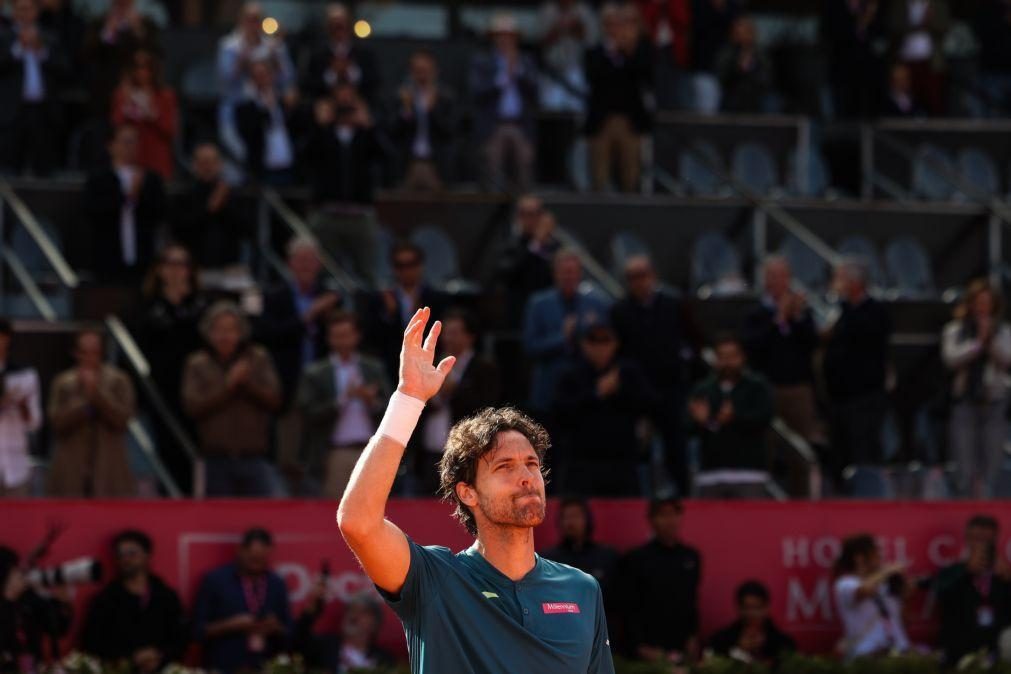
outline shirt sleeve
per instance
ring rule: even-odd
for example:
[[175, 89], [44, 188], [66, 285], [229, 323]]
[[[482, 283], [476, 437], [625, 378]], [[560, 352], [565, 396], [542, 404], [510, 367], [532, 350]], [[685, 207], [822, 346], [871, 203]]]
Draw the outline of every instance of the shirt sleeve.
[[841, 578], [836, 582], [835, 591], [835, 598], [840, 610], [847, 610], [852, 608], [855, 603], [856, 594], [861, 584], [858, 578], [851, 576]]
[[408, 537], [408, 542], [410, 550], [410, 564], [403, 586], [398, 594], [394, 595], [376, 586], [380, 594], [395, 613], [403, 620], [409, 620], [413, 618], [437, 581], [437, 574], [432, 571], [433, 563], [436, 556], [441, 551], [449, 553], [448, 549], [435, 547], [427, 548], [419, 545]]
[[599, 585], [595, 583], [596, 587], [596, 625], [590, 663], [587, 670], [587, 674], [615, 674], [611, 651], [606, 618], [601, 591]]

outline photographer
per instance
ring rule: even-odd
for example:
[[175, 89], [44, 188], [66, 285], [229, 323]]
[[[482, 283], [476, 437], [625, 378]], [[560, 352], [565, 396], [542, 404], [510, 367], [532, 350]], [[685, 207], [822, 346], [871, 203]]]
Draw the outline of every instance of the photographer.
[[0, 672], [34, 671], [47, 659], [43, 644], [47, 636], [50, 640], [49, 656], [55, 658], [58, 654], [57, 640], [68, 631], [72, 617], [72, 608], [67, 599], [64, 585], [52, 588], [50, 598], [43, 597], [29, 586], [28, 578], [19, 566], [19, 558], [15, 550], [0, 545]]
[[875, 539], [870, 534], [858, 534], [843, 540], [841, 554], [835, 565], [834, 599], [843, 624], [843, 637], [837, 648], [846, 661], [858, 658], [910, 650], [910, 643], [903, 624], [902, 610], [904, 597], [909, 587], [905, 577], [905, 563], [883, 564]]

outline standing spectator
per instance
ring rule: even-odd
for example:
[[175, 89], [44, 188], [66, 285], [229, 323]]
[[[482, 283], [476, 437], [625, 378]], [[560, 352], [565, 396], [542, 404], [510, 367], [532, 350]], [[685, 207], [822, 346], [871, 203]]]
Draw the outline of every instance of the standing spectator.
[[281, 187], [294, 183], [295, 143], [293, 139], [297, 98], [296, 92], [291, 90], [281, 97], [278, 93], [276, 66], [273, 59], [266, 55], [256, 55], [249, 64], [249, 80], [241, 101], [235, 107], [235, 125], [244, 148], [245, 165], [251, 176], [268, 185]]
[[582, 266], [578, 253], [569, 249], [562, 249], [555, 255], [553, 263], [554, 287], [539, 292], [531, 296], [527, 303], [523, 323], [523, 340], [525, 353], [532, 361], [533, 368], [529, 406], [539, 414], [545, 416], [553, 409], [560, 374], [568, 365], [567, 361], [578, 352], [577, 327], [595, 322], [606, 316], [609, 309], [605, 301], [592, 292], [581, 290]]
[[820, 33], [828, 48], [829, 77], [832, 85], [835, 113], [839, 118], [869, 117], [877, 108], [873, 83], [879, 80], [879, 63], [872, 44], [881, 32], [881, 0], [825, 0], [821, 20]]
[[209, 347], [190, 356], [183, 372], [182, 399], [184, 409], [197, 426], [205, 473], [207, 496], [270, 496], [274, 491], [274, 474], [265, 457], [269, 449], [272, 416], [281, 406], [281, 386], [269, 354], [262, 347], [249, 343], [249, 325], [238, 308], [230, 302], [220, 301], [209, 308], [201, 320], [200, 330]]
[[735, 20], [731, 32], [730, 42], [717, 57], [717, 73], [722, 87], [721, 108], [724, 112], [751, 113], [768, 112], [768, 95], [771, 89], [772, 72], [770, 63], [764, 51], [757, 43], [757, 30], [753, 19], [748, 16], [742, 16]]
[[230, 185], [223, 178], [221, 153], [214, 143], [207, 142], [198, 145], [193, 149], [192, 164], [194, 180], [180, 196], [176, 205], [177, 214], [172, 224], [172, 238], [187, 248], [194, 256], [196, 264], [202, 269], [218, 269], [238, 264], [241, 258], [240, 246], [249, 239], [249, 231], [244, 222], [245, 216]]
[[127, 426], [135, 411], [135, 395], [133, 385], [125, 373], [111, 365], [103, 363], [103, 336], [95, 330], [85, 330], [76, 335], [74, 355], [77, 366], [60, 374], [53, 382], [49, 396], [47, 416], [55, 438], [53, 456], [49, 473], [49, 494], [56, 497], [96, 497], [101, 498], [133, 496], [136, 491], [135, 480], [129, 465], [126, 440]]
[[770, 256], [764, 263], [764, 292], [761, 305], [747, 316], [743, 339], [749, 363], [753, 369], [766, 377], [772, 385], [776, 412], [790, 428], [814, 445], [825, 445], [826, 438], [818, 418], [814, 387], [813, 359], [819, 340], [811, 311], [808, 307], [804, 296], [791, 289], [792, 277], [788, 261], [780, 256]]
[[683, 74], [691, 67], [692, 21], [692, 0], [635, 0], [641, 17], [655, 50], [657, 105], [662, 109], [671, 109], [680, 107], [684, 104], [683, 87]]
[[86, 32], [84, 23], [71, 0], [40, 0], [39, 5], [39, 25], [52, 35], [66, 56], [77, 59], [81, 54], [81, 49]]
[[605, 316], [580, 327], [580, 354], [560, 377], [556, 394], [556, 418], [565, 430], [567, 445], [556, 457], [555, 470], [563, 489], [582, 496], [632, 497], [640, 494], [638, 468], [641, 452], [636, 430], [639, 422], [653, 413], [658, 400], [636, 361], [618, 357], [619, 343], [616, 335]]
[[698, 634], [699, 630], [698, 593], [701, 571], [701, 560], [698, 551], [680, 541], [680, 528], [684, 508], [680, 501], [673, 499], [653, 500], [649, 506], [649, 520], [654, 537], [650, 542], [629, 552], [620, 562], [618, 572], [622, 613], [625, 629], [626, 646], [631, 656], [641, 660], [691, 663], [699, 654]]
[[669, 292], [660, 289], [652, 262], [647, 256], [633, 256], [627, 260], [624, 268], [627, 292], [626, 297], [616, 303], [612, 311], [612, 320], [625, 357], [636, 362], [659, 398], [654, 421], [665, 444], [665, 464], [681, 496], [690, 494], [690, 479], [684, 439], [684, 408], [686, 400], [687, 362], [692, 352], [691, 327], [681, 299]]
[[796, 651], [796, 643], [790, 636], [780, 631], [769, 615], [771, 597], [768, 588], [760, 582], [752, 580], [741, 584], [735, 594], [738, 617], [736, 621], [712, 636], [710, 646], [717, 655], [760, 664], [775, 668], [781, 658], [788, 653]]
[[153, 547], [150, 536], [140, 531], [126, 530], [117, 535], [112, 544], [112, 550], [117, 566], [117, 577], [92, 599], [85, 622], [82, 640], [84, 650], [108, 663], [129, 662], [139, 674], [153, 674], [170, 663], [181, 661], [186, 644], [183, 609], [177, 593], [149, 568]]
[[[469, 84], [475, 110], [475, 131], [477, 144], [482, 148], [482, 160], [487, 172], [485, 178], [489, 189], [503, 191], [513, 185], [517, 190], [526, 190], [533, 184], [535, 152], [535, 116], [537, 101], [538, 75], [533, 60], [520, 51], [518, 27], [512, 14], [496, 14], [491, 20], [490, 33], [493, 49], [488, 53], [476, 55], [471, 64]], [[515, 168], [515, 178], [508, 181], [506, 168], [511, 161]]]
[[594, 529], [593, 515], [589, 502], [581, 498], [569, 497], [561, 500], [559, 504], [557, 527], [560, 535], [558, 543], [554, 546], [541, 552], [541, 557], [577, 568], [594, 577], [600, 585], [607, 605], [615, 579], [615, 572], [619, 558], [617, 550], [609, 546], [595, 542], [593, 537]]
[[843, 540], [841, 553], [835, 565], [834, 601], [843, 625], [843, 637], [837, 649], [848, 662], [861, 657], [877, 656], [909, 650], [910, 643], [903, 624], [903, 596], [908, 586], [905, 577], [905, 564], [900, 562], [884, 565], [874, 538], [868, 534], [859, 534]]
[[991, 498], [994, 481], [1000, 471], [1008, 433], [1006, 411], [1008, 404], [1007, 370], [1011, 364], [1011, 327], [1001, 319], [1003, 307], [1001, 298], [985, 279], [979, 279], [969, 284], [962, 302], [955, 311], [954, 319], [944, 327], [942, 335], [942, 358], [948, 369], [952, 371], [952, 406], [950, 424], [950, 445], [957, 472], [958, 489], [961, 494], [970, 498]]
[[62, 117], [58, 97], [69, 70], [67, 54], [57, 37], [40, 26], [37, 0], [16, 0], [13, 4], [12, 20], [10, 28], [0, 31], [0, 91], [5, 103], [0, 110], [0, 166], [17, 173], [29, 171], [40, 176], [47, 176], [56, 167], [59, 131], [62, 126]]
[[761, 498], [765, 496], [765, 484], [769, 481], [766, 438], [773, 413], [772, 391], [764, 378], [746, 369], [746, 359], [741, 342], [735, 337], [727, 335], [719, 337], [714, 343], [716, 362], [713, 373], [697, 385], [690, 396], [689, 414], [693, 430], [700, 440], [700, 471], [695, 481], [701, 495], [728, 498]]
[[358, 352], [361, 335], [356, 315], [337, 311], [329, 318], [326, 329], [329, 357], [311, 364], [306, 368], [299, 385], [296, 404], [303, 421], [303, 443], [301, 464], [307, 466], [311, 474], [323, 476], [322, 493], [326, 498], [339, 499], [364, 448], [376, 431], [380, 417], [385, 408], [383, 403], [392, 393], [390, 379], [381, 362]]
[[891, 321], [887, 309], [867, 294], [867, 267], [862, 261], [851, 259], [837, 267], [834, 283], [841, 301], [841, 314], [828, 332], [822, 366], [825, 384], [830, 400], [830, 437], [837, 475], [848, 464], [874, 464], [883, 460], [881, 435], [888, 403], [885, 387]]
[[95, 116], [101, 119], [108, 119], [112, 94], [120, 82], [122, 73], [132, 62], [134, 52], [142, 48], [154, 53], [160, 53], [160, 39], [158, 27], [150, 18], [142, 15], [138, 10], [134, 0], [111, 0], [107, 12], [95, 20], [89, 28], [84, 47], [84, 62], [88, 64], [89, 98]]
[[0, 389], [0, 477], [0, 496], [13, 497], [29, 496], [31, 469], [29, 456], [30, 442], [29, 434], [38, 430], [43, 422], [40, 404], [40, 386], [38, 374], [34, 368], [20, 366], [10, 360], [10, 348], [14, 332], [12, 324], [8, 319], [0, 318]]
[[346, 6], [340, 2], [326, 5], [326, 39], [315, 47], [310, 58], [307, 71], [303, 80], [306, 93], [311, 96], [320, 96], [340, 85], [349, 84], [367, 101], [374, 103], [379, 90], [379, 71], [372, 52], [353, 36], [351, 29], [351, 16]]
[[973, 13], [973, 25], [980, 48], [979, 59], [980, 77], [980, 85], [985, 95], [985, 103], [990, 117], [1005, 114], [1011, 109], [1011, 3], [1006, 0], [985, 0]]
[[[20, 560], [16, 552], [8, 547], [0, 545], [0, 669], [6, 672], [34, 672], [44, 669], [50, 661], [48, 654], [58, 654], [58, 642], [69, 630], [73, 615], [73, 608], [68, 599], [68, 589], [64, 584], [53, 588], [45, 599], [30, 584], [19, 564]], [[44, 648], [47, 641], [50, 648]]]
[[287, 591], [284, 581], [269, 567], [274, 547], [272, 535], [262, 528], [253, 528], [243, 534], [236, 561], [210, 571], [201, 582], [194, 605], [194, 637], [202, 644], [203, 664], [207, 669], [229, 674], [244, 670], [260, 670], [269, 659], [286, 648], [292, 632], [292, 626]]
[[500, 259], [500, 273], [507, 297], [507, 324], [514, 325], [522, 321], [524, 309], [531, 295], [550, 286], [552, 282], [552, 259], [559, 249], [560, 244], [554, 234], [557, 223], [555, 217], [545, 209], [542, 200], [535, 195], [527, 194], [519, 198], [516, 203], [514, 220], [508, 244]]
[[625, 192], [638, 192], [641, 167], [641, 137], [649, 132], [652, 122], [647, 100], [652, 82], [652, 63], [648, 48], [639, 35], [638, 21], [632, 7], [607, 4], [601, 12], [604, 37], [602, 43], [586, 52], [585, 66], [590, 92], [585, 132], [590, 136], [591, 162], [594, 189], [600, 191], [609, 187], [614, 166], [618, 166], [620, 189]]
[[[138, 344], [149, 361], [151, 378], [171, 414], [191, 435], [193, 428], [186, 421], [180, 396], [183, 370], [188, 356], [202, 346], [197, 324], [208, 303], [199, 288], [193, 262], [186, 249], [178, 245], [169, 245], [160, 252], [157, 263], [150, 272], [144, 286], [144, 299], [137, 327]], [[159, 456], [183, 493], [190, 493], [192, 488], [193, 462], [168, 427], [157, 415], [151, 415], [155, 420], [155, 438]]]
[[944, 40], [952, 23], [947, 0], [897, 0], [891, 4], [885, 21], [891, 42], [891, 53], [894, 59], [905, 64], [909, 68], [915, 102], [933, 115], [944, 114], [945, 102], [945, 71]]
[[888, 87], [880, 111], [882, 117], [920, 117], [924, 115], [924, 111], [914, 98], [910, 70], [906, 64], [900, 62], [892, 65], [889, 71]]
[[741, 11], [740, 0], [693, 0], [691, 14], [692, 21], [691, 36], [691, 66], [695, 72], [706, 73], [714, 73], [717, 56], [727, 43], [733, 23]]
[[108, 147], [111, 164], [89, 175], [84, 191], [84, 210], [90, 226], [90, 238], [92, 242], [92, 269], [99, 282], [128, 285], [139, 282], [152, 260], [156, 233], [165, 215], [166, 203], [163, 182], [159, 175], [143, 168], [138, 162], [139, 138], [137, 128], [130, 125], [120, 125], [113, 130]]
[[113, 94], [111, 116], [113, 125], [130, 124], [138, 130], [138, 163], [145, 169], [158, 173], [165, 182], [171, 180], [174, 172], [173, 148], [178, 130], [177, 122], [178, 108], [175, 92], [164, 83], [161, 63], [153, 52], [140, 48], [132, 55], [132, 60], [121, 83]]
[[455, 108], [455, 96], [438, 80], [438, 66], [434, 53], [421, 48], [413, 53], [410, 59], [407, 82], [398, 90], [397, 113], [394, 119], [392, 133], [398, 144], [404, 172], [403, 187], [409, 190], [430, 191], [441, 190], [451, 167], [452, 143], [456, 129]]
[[384, 670], [395, 665], [393, 656], [377, 643], [383, 620], [383, 603], [371, 589], [362, 590], [351, 597], [346, 606], [339, 627], [339, 633], [318, 632], [313, 629], [324, 609], [325, 583], [317, 583], [312, 590], [296, 626], [296, 651], [304, 655], [309, 666], [315, 670], [349, 674], [353, 672]]
[[540, 42], [544, 71], [542, 78], [540, 93], [540, 104], [543, 109], [580, 113], [584, 112], [583, 92], [587, 89], [583, 66], [583, 58], [585, 50], [596, 41], [597, 26], [594, 14], [587, 4], [578, 0], [549, 0], [540, 7], [539, 22], [541, 30]]

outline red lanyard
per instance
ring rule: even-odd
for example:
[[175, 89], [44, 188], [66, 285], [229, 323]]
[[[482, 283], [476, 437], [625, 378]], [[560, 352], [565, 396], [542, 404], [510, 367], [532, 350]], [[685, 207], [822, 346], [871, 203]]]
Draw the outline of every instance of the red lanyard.
[[267, 586], [266, 579], [262, 576], [255, 579], [244, 577], [241, 580], [246, 607], [253, 616], [259, 616], [266, 603]]

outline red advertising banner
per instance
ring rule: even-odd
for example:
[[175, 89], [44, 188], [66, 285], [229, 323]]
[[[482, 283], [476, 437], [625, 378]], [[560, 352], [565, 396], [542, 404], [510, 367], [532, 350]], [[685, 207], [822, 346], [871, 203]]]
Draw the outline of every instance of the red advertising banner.
[[[683, 523], [683, 539], [700, 550], [703, 561], [701, 608], [704, 636], [733, 619], [733, 591], [741, 581], [754, 578], [765, 582], [772, 592], [774, 618], [807, 651], [830, 651], [838, 636], [838, 622], [831, 592], [831, 568], [844, 536], [865, 531], [878, 537], [885, 559], [907, 561], [914, 576], [928, 573], [961, 557], [963, 525], [973, 513], [991, 513], [1009, 530], [1011, 504], [856, 502], [687, 502]], [[81, 556], [96, 556], [111, 570], [113, 562], [107, 546], [116, 533], [128, 527], [145, 530], [155, 540], [154, 570], [178, 589], [187, 604], [192, 600], [204, 571], [232, 560], [240, 532], [251, 526], [264, 526], [275, 534], [274, 566], [287, 583], [296, 613], [325, 559], [331, 567], [330, 593], [336, 599], [328, 617], [335, 623], [341, 601], [369, 585], [340, 536], [335, 523], [336, 504], [323, 501], [3, 501], [0, 523], [0, 544], [11, 546], [23, 555], [42, 539], [48, 525], [59, 522], [68, 526], [44, 562], [50, 565]], [[444, 545], [458, 551], [472, 543], [464, 530], [450, 516], [448, 506], [434, 501], [393, 501], [387, 515], [419, 543]], [[596, 538], [624, 550], [646, 541], [650, 536], [644, 501], [594, 501]], [[915, 640], [930, 642], [935, 619], [930, 598], [922, 595], [913, 604], [908, 625]], [[383, 643], [403, 653], [403, 635], [392, 611], [384, 626]], [[555, 543], [554, 503], [550, 503], [547, 522], [536, 532], [539, 550]], [[75, 597], [81, 615], [94, 588], [81, 587]], [[1011, 541], [1002, 533], [1000, 555], [1011, 561]]]

